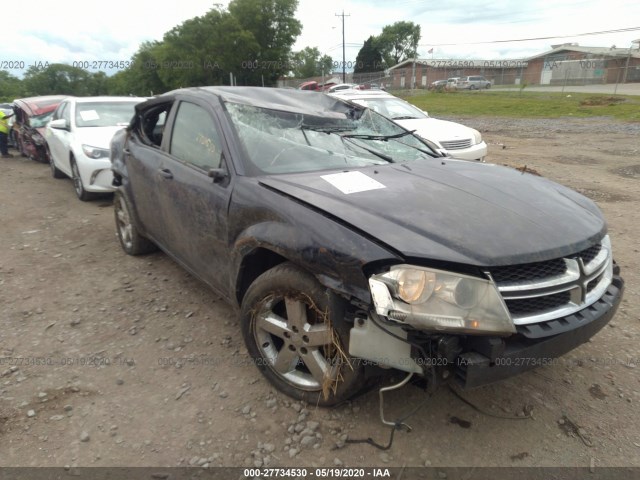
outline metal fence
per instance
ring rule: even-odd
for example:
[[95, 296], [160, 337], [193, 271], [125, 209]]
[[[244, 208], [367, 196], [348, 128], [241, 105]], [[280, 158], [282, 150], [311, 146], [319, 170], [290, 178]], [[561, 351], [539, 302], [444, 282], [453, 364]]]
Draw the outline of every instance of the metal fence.
[[528, 85], [577, 86], [634, 83], [640, 81], [640, 65], [632, 64], [627, 66], [622, 61], [620, 65], [611, 66], [609, 61], [600, 59], [583, 59], [579, 60], [549, 61], [534, 64], [524, 64], [517, 68], [510, 67], [494, 68], [490, 67], [452, 68], [435, 68], [420, 66], [415, 69], [411, 66], [399, 69], [392, 69], [390, 77], [385, 81], [395, 89], [423, 89], [432, 88], [433, 81], [472, 76], [482, 76], [491, 82], [492, 86], [519, 86]]
[[[503, 87], [550, 86], [562, 86], [613, 85], [640, 82], [640, 61], [628, 65], [622, 60], [613, 65], [611, 59], [591, 59], [547, 60], [536, 62], [518, 62], [518, 66], [493, 66], [476, 62], [476, 66], [462, 67], [441, 67], [434, 61], [429, 65], [419, 65], [415, 68], [411, 65], [403, 68], [367, 73], [347, 73], [345, 83], [353, 83], [361, 85], [373, 85], [395, 90], [408, 89], [431, 89], [433, 81], [472, 76], [482, 76], [491, 82], [491, 86]], [[334, 72], [323, 77], [301, 78], [286, 78], [279, 80], [278, 86], [296, 88], [305, 81], [315, 81], [322, 85], [328, 83], [343, 83], [342, 72]], [[472, 65], [474, 61], [464, 62]], [[500, 65], [501, 61], [496, 61], [496, 65]]]

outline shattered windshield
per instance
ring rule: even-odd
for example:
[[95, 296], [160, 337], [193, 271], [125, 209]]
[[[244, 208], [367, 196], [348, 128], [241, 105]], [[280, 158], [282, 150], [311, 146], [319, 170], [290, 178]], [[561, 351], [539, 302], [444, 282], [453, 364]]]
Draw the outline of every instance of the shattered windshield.
[[272, 174], [302, 172], [342, 168], [352, 168], [429, 159], [437, 156], [419, 139], [387, 119], [369, 109], [352, 111], [350, 115], [337, 114], [313, 115], [275, 110], [227, 102], [227, 109], [247, 155], [250, 169], [255, 174]]
[[52, 116], [53, 115], [53, 111], [47, 113], [31, 117], [29, 121], [30, 126], [34, 128], [40, 128], [45, 127], [47, 123]]

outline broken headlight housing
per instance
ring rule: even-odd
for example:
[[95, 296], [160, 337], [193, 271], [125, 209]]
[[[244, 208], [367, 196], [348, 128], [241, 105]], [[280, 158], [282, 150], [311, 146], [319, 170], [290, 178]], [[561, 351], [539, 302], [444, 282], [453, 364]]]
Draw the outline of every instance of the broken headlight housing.
[[461, 333], [510, 335], [515, 332], [515, 327], [508, 311], [494, 283], [489, 280], [455, 273], [409, 265], [395, 265], [387, 272], [370, 276], [369, 285], [375, 308], [377, 314], [382, 315], [393, 321], [410, 325], [417, 329]]

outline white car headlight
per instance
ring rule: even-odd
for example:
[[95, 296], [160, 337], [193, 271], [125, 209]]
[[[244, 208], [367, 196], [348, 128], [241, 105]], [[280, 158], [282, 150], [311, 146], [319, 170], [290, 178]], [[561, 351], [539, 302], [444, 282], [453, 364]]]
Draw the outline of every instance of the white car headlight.
[[100, 148], [82, 144], [83, 153], [89, 158], [95, 159], [104, 158], [108, 158], [110, 153], [111, 152], [107, 149]]
[[370, 289], [375, 307], [377, 313], [397, 322], [407, 324], [422, 330], [448, 331], [481, 334], [515, 334], [515, 327], [508, 311], [495, 285], [489, 280], [465, 275], [410, 265], [395, 265], [388, 272], [371, 276], [369, 280]]

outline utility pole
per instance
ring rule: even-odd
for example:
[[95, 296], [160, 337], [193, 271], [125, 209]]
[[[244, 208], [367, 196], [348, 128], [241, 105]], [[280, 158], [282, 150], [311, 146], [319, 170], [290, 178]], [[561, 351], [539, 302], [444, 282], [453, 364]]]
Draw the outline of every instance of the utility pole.
[[345, 38], [344, 17], [347, 16], [351, 16], [349, 15], [345, 15], [343, 9], [342, 14], [335, 14], [335, 16], [341, 16], [342, 18], [342, 48], [343, 52], [342, 69], [343, 67], [342, 79], [343, 83], [346, 83], [346, 71], [345, 50]]

